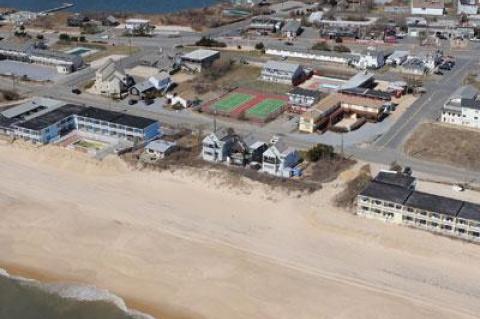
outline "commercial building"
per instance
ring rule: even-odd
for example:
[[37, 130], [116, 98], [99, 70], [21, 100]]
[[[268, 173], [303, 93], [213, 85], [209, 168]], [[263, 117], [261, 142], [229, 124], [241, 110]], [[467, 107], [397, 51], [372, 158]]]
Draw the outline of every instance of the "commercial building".
[[473, 128], [480, 128], [480, 101], [478, 98], [478, 91], [473, 87], [469, 85], [458, 88], [443, 105], [441, 120], [442, 122], [457, 125]]
[[201, 72], [203, 68], [207, 68], [213, 64], [215, 60], [220, 59], [220, 52], [218, 51], [203, 49], [199, 49], [183, 55], [181, 58], [182, 67], [189, 71], [196, 72]]
[[357, 215], [392, 223], [405, 225], [449, 236], [476, 242], [480, 242], [480, 205], [441, 196], [416, 191], [412, 178], [401, 173], [383, 172], [391, 177], [384, 179], [375, 178], [357, 197]]
[[354, 60], [358, 58], [358, 55], [347, 53], [331, 51], [324, 51], [307, 49], [303, 49], [298, 47], [293, 49], [283, 46], [268, 46], [265, 53], [269, 55], [298, 58], [310, 60], [314, 60], [322, 62], [344, 64], [350, 64]]
[[416, 15], [431, 15], [440, 16], [444, 14], [445, 9], [445, 5], [444, 0], [412, 0], [411, 3], [411, 14]]
[[301, 82], [304, 78], [304, 71], [302, 67], [298, 64], [270, 60], [265, 63], [261, 72], [261, 79], [264, 81], [281, 83], [288, 84], [297, 84]]
[[303, 132], [313, 133], [318, 129], [322, 127], [327, 127], [332, 125], [337, 121], [345, 116], [350, 114], [373, 121], [379, 121], [384, 115], [391, 103], [391, 98], [390, 94], [381, 91], [364, 88], [353, 88], [351, 89], [344, 89], [332, 94], [321, 100], [300, 116], [299, 123], [299, 130]]
[[257, 16], [251, 19], [251, 21], [247, 28], [248, 28], [249, 31], [252, 31], [260, 33], [275, 33], [281, 30], [284, 24], [284, 20], [280, 18], [269, 16]]
[[132, 141], [137, 140], [141, 141], [145, 140], [149, 140], [159, 135], [159, 124], [157, 121], [141, 117], [133, 116], [118, 112], [108, 111], [92, 107], [86, 107], [49, 99], [38, 99], [2, 112], [2, 117], [8, 118], [10, 122], [9, 127], [12, 135], [38, 143], [45, 144], [58, 140], [63, 136], [74, 130], [79, 130], [95, 134], [113, 137]]
[[37, 63], [55, 67], [58, 73], [70, 73], [82, 68], [85, 66], [83, 59], [80, 56], [56, 51], [41, 49], [39, 44], [34, 41], [27, 41], [20, 44], [4, 40], [5, 41], [0, 41], [0, 59], [6, 59], [29, 63]]

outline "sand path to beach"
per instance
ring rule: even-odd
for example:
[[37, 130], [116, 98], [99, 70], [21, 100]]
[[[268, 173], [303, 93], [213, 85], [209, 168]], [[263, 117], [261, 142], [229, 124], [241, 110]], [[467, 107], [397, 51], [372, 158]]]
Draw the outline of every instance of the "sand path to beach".
[[163, 172], [131, 171], [116, 158], [97, 163], [67, 150], [49, 147], [34, 150], [17, 145], [0, 145], [0, 267], [26, 269], [60, 279], [96, 285], [124, 297], [132, 305], [159, 317], [234, 319], [239, 318], [369, 318], [437, 318], [477, 318], [480, 311], [480, 246], [440, 237], [428, 233], [360, 218], [330, 205], [331, 196], [338, 191], [333, 184], [314, 194], [297, 198], [252, 182], [241, 182], [236, 189], [222, 183], [222, 179], [205, 173], [191, 171]]

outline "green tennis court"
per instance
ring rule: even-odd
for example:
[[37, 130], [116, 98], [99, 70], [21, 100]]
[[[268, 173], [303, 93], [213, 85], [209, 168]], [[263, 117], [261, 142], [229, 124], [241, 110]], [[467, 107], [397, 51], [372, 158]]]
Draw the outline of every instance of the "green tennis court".
[[284, 106], [286, 102], [281, 100], [273, 99], [266, 99], [264, 100], [247, 111], [247, 116], [255, 117], [260, 118], [264, 118], [268, 117], [272, 113], [276, 112]]
[[229, 112], [239, 107], [254, 98], [252, 95], [245, 94], [241, 93], [233, 93], [218, 101], [214, 104], [213, 108], [219, 110], [217, 111]]

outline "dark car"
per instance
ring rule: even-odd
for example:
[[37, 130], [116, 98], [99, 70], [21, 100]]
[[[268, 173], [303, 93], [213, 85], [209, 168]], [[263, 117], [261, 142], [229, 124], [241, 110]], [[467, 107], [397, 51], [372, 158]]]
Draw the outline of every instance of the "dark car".
[[71, 92], [78, 95], [82, 93], [80, 89], [76, 88], [73, 88]]
[[131, 99], [128, 101], [128, 105], [135, 105], [137, 102], [137, 100]]
[[435, 73], [433, 74], [438, 75], [443, 75], [443, 73], [441, 71], [437, 70], [433, 72]]
[[284, 42], [285, 45], [289, 46], [293, 46], [294, 44], [291, 42]]
[[441, 70], [445, 70], [449, 71], [451, 70], [451, 66], [447, 63], [444, 63], [440, 65], [439, 68]]

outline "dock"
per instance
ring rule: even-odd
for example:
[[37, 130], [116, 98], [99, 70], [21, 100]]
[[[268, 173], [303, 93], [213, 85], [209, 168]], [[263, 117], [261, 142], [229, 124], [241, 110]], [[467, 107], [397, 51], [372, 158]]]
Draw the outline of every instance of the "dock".
[[49, 9], [41, 11], [40, 14], [46, 14], [55, 12], [60, 11], [73, 7], [75, 5], [72, 3], [64, 3], [60, 6]]

